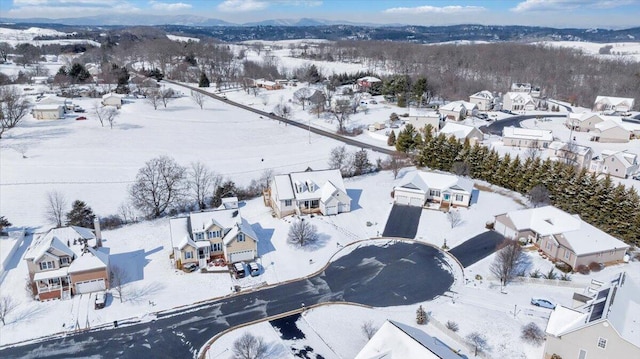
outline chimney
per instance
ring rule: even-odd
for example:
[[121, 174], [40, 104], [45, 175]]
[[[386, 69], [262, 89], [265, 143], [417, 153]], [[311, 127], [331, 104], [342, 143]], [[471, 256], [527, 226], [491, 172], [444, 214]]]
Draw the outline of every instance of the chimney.
[[96, 247], [100, 248], [101, 246], [102, 248], [102, 241], [101, 230], [100, 226], [99, 219], [97, 216], [95, 219], [94, 217], [94, 230], [96, 238]]

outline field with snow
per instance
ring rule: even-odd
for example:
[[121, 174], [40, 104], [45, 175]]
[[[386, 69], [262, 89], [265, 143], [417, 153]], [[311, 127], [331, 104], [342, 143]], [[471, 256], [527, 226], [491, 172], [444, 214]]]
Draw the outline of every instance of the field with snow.
[[[578, 41], [545, 41], [537, 43], [545, 46], [574, 48], [583, 51], [583, 53], [607, 59], [623, 59], [633, 61], [640, 61], [640, 42], [627, 42], [605, 43], [584, 42]], [[611, 46], [610, 54], [600, 54], [599, 52], [601, 48], [606, 46]]]
[[43, 28], [33, 27], [26, 29], [13, 29], [0, 27], [0, 42], [5, 42], [15, 47], [17, 45], [23, 43], [28, 43], [37, 46], [56, 44], [64, 45], [81, 44], [89, 44], [93, 46], [100, 46], [100, 43], [95, 41], [86, 39], [64, 38], [52, 40], [35, 40], [33, 39], [40, 36], [65, 37], [69, 35], [74, 35], [55, 30]]

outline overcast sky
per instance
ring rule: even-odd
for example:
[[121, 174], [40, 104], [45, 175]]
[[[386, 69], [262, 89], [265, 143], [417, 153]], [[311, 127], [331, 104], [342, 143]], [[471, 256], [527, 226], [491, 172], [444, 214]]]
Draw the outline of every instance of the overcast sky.
[[251, 22], [272, 19], [296, 19], [302, 17], [343, 21], [386, 24], [395, 23], [420, 25], [471, 24], [521, 25], [589, 28], [593, 27], [614, 28], [640, 27], [640, 0], [470, 0], [448, 1], [396, 0], [284, 0], [148, 0], [0, 0], [0, 16], [17, 18], [34, 17], [63, 18], [114, 14], [138, 14], [175, 15], [190, 14], [237, 23]]

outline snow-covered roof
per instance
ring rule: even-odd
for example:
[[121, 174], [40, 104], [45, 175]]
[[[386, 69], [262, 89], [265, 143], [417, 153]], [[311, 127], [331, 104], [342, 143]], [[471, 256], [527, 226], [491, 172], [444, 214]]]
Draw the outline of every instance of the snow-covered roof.
[[504, 94], [504, 96], [508, 97], [513, 101], [518, 100], [516, 99], [521, 98], [523, 103], [532, 102], [533, 102], [533, 98], [532, 97], [529, 93], [521, 92], [508, 92]]
[[591, 225], [585, 222], [577, 215], [572, 215], [557, 208], [551, 205], [542, 207], [512, 211], [506, 214], [518, 231], [530, 229], [543, 236], [553, 235], [555, 239], [571, 249], [577, 256], [610, 250], [616, 248], [628, 248], [629, 246], [623, 242]]
[[[25, 259], [32, 259], [36, 261], [42, 257], [49, 249], [54, 249], [64, 253], [70, 256], [81, 254], [84, 245], [78, 242], [79, 239], [86, 239], [88, 246], [92, 247], [96, 245], [95, 240], [96, 238], [91, 229], [77, 226], [66, 226], [68, 227], [55, 228], [40, 236], [31, 244], [25, 255]], [[74, 239], [77, 243], [74, 245]]]
[[361, 82], [366, 82], [370, 83], [377, 82], [381, 82], [381, 79], [371, 76], [367, 76], [360, 78], [356, 81]]
[[503, 128], [503, 137], [509, 138], [513, 138], [529, 140], [548, 141], [553, 141], [553, 134], [551, 130], [531, 129], [510, 126]]
[[405, 174], [405, 175], [397, 188], [400, 187], [404, 189], [418, 189], [426, 193], [430, 189], [446, 190], [447, 189], [455, 189], [456, 185], [461, 190], [471, 193], [473, 186], [473, 182], [465, 178], [461, 178], [454, 175], [420, 171], [412, 171]]
[[237, 209], [238, 207], [238, 198], [236, 197], [226, 197], [221, 199], [221, 204], [220, 209]]
[[207, 229], [213, 224], [215, 224], [224, 229], [229, 229], [239, 222], [241, 217], [238, 209], [220, 209], [208, 211], [196, 212], [189, 213], [189, 219], [192, 232], [193, 231], [199, 231]]
[[[293, 194], [297, 200], [302, 200], [321, 199], [323, 189], [326, 183], [329, 182], [336, 188], [345, 193], [347, 193], [342, 176], [339, 170], [335, 169], [328, 169], [330, 170], [308, 171], [291, 173], [288, 175], [290, 179], [290, 187], [292, 188]], [[280, 200], [285, 198], [281, 197], [279, 192]]]
[[567, 114], [569, 120], [573, 122], [583, 122], [593, 117], [597, 117], [601, 119], [602, 121], [604, 116], [599, 115], [601, 114], [591, 112], [579, 113], [575, 113], [571, 112]]
[[119, 94], [113, 93], [108, 93], [104, 95], [103, 94], [102, 99], [105, 99], [113, 97], [116, 98], [121, 99], [125, 96]]
[[273, 177], [272, 183], [276, 189], [279, 199], [282, 200], [294, 199], [295, 197], [291, 181], [289, 175], [277, 175]]
[[560, 305], [552, 312], [547, 325], [546, 332], [551, 335], [559, 337], [586, 327], [598, 326], [606, 320], [622, 338], [636, 346], [640, 347], [640, 309], [640, 299], [637, 295], [640, 290], [637, 283], [623, 272], [617, 274], [610, 280], [605, 282], [603, 286], [596, 288], [592, 299], [583, 305], [573, 309], [567, 308]]
[[34, 111], [59, 111], [62, 107], [63, 109], [63, 104], [38, 104], [34, 106]]
[[75, 273], [94, 270], [97, 269], [104, 269], [108, 268], [109, 260], [109, 255], [104, 252], [102, 248], [95, 249], [88, 247], [87, 250], [80, 254], [77, 258], [73, 260], [69, 267], [69, 273]]
[[623, 164], [626, 169], [630, 168], [637, 165], [637, 155], [626, 151], [603, 150], [601, 153], [602, 158], [605, 159], [612, 156], [618, 159], [619, 162]]
[[[465, 106], [466, 101], [453, 101], [439, 107], [440, 110], [449, 111], [459, 112], [469, 110]], [[476, 105], [474, 104], [474, 106], [478, 106]]]
[[248, 222], [244, 218], [239, 222], [235, 224], [223, 238], [223, 243], [226, 245], [230, 243], [236, 236], [240, 232], [241, 232], [258, 242], [258, 238], [255, 232]]
[[601, 132], [614, 128], [618, 127], [624, 130], [625, 130], [619, 123], [613, 120], [610, 119], [596, 124], [594, 126], [597, 130]]
[[190, 234], [188, 228], [188, 217], [180, 217], [176, 218], [170, 218], [170, 231], [171, 237], [173, 241], [173, 245], [177, 248], [182, 249], [186, 245], [185, 241], [190, 239]]
[[490, 100], [494, 98], [493, 94], [489, 91], [485, 90], [478, 92], [470, 96], [470, 98], [477, 98], [486, 99]]
[[391, 320], [387, 320], [355, 357], [357, 359], [407, 358], [436, 359], [459, 359], [462, 358], [443, 342], [417, 328]]
[[532, 85], [529, 83], [512, 83], [511, 88], [511, 90], [522, 91], [529, 91], [532, 89]]
[[68, 275], [69, 267], [62, 267], [57, 269], [53, 270], [35, 273], [33, 279], [34, 281], [43, 280], [66, 277]]
[[574, 144], [572, 144], [570, 149], [569, 144], [561, 141], [553, 141], [547, 146], [551, 150], [555, 150], [570, 151], [578, 155], [583, 156], [587, 154], [591, 149], [591, 147]]
[[[175, 248], [182, 249], [186, 246], [189, 245], [195, 248], [199, 246], [201, 241], [194, 241], [192, 235], [191, 231], [202, 231], [207, 229], [214, 224], [222, 228], [223, 232], [223, 242], [227, 243], [240, 231], [257, 240], [258, 238], [251, 226], [240, 214], [238, 208], [232, 208], [228, 209], [220, 209], [190, 213], [188, 217], [180, 217], [170, 219], [170, 229]], [[209, 241], [202, 241], [208, 245]]]
[[474, 131], [475, 127], [467, 125], [451, 122], [446, 122], [444, 126], [439, 132], [450, 136], [453, 135], [457, 139], [465, 139]]
[[633, 107], [634, 101], [634, 99], [632, 98], [615, 97], [609, 96], [597, 96], [595, 100], [594, 104], [602, 103], [608, 103], [614, 106], [617, 106], [621, 104], [624, 104], [629, 106], [629, 108]]

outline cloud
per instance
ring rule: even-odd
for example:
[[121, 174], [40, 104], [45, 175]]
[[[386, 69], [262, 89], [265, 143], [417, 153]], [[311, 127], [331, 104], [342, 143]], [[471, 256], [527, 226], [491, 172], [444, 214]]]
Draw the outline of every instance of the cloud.
[[179, 2], [177, 3], [166, 3], [154, 1], [149, 2], [153, 10], [170, 11], [175, 11], [184, 10], [192, 8], [192, 5], [184, 3]]
[[480, 6], [462, 6], [456, 5], [439, 7], [426, 5], [428, 6], [408, 7], [402, 7], [390, 8], [383, 11], [384, 13], [399, 14], [406, 14], [429, 13], [444, 14], [459, 13], [472, 12], [483, 11], [487, 9]]
[[267, 8], [269, 6], [268, 2], [264, 1], [256, 0], [225, 0], [217, 6], [218, 10], [225, 12], [246, 12], [260, 10]]
[[600, 9], [619, 7], [639, 2], [636, 0], [525, 0], [516, 5], [511, 11], [516, 12], [541, 11], [553, 11], [572, 10], [586, 7]]

